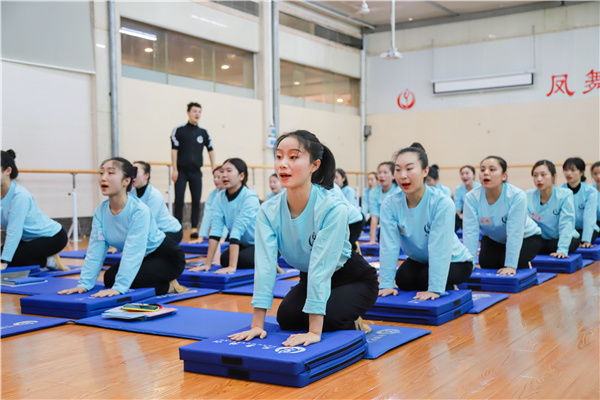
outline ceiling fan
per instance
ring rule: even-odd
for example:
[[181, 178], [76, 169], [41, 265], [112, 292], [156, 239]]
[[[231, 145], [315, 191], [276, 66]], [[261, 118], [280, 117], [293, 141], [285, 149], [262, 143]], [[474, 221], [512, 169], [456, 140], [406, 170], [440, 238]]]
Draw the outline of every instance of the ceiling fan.
[[401, 59], [403, 56], [397, 49], [395, 45], [395, 0], [391, 0], [391, 46], [389, 50], [380, 54], [380, 57], [387, 60], [392, 60]]

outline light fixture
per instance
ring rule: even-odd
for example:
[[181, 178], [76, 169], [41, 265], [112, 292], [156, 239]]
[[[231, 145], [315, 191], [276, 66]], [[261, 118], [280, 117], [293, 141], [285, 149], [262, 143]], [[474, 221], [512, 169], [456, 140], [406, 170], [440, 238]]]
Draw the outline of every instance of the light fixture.
[[147, 53], [152, 53], [153, 51], [153, 49], [151, 48], [146, 48], [143, 50]]
[[380, 57], [387, 60], [396, 60], [402, 58], [402, 54], [396, 49], [395, 44], [395, 0], [391, 0], [391, 15], [390, 19], [391, 31], [391, 46], [389, 50], [380, 54]]
[[344, 100], [342, 98], [338, 98], [337, 101], [338, 103], [342, 103]]
[[413, 19], [414, 18], [410, 17], [409, 16], [408, 21], [413, 21]]
[[484, 91], [504, 89], [509, 89], [533, 86], [534, 80], [534, 76], [533, 72], [527, 72], [498, 75], [483, 76], [470, 78], [436, 81], [433, 82], [433, 90], [434, 94], [448, 94], [470, 92]]
[[97, 42], [96, 47], [101, 48], [106, 48], [106, 45], [98, 43]]
[[140, 31], [124, 27], [121, 27], [119, 30], [120, 33], [127, 35], [136, 37], [153, 41], [157, 41], [157, 37], [156, 35]]
[[299, 81], [295, 81], [294, 80], [293, 85], [297, 86], [301, 84], [300, 83]]
[[225, 64], [221, 66], [221, 69], [223, 70], [227, 70], [231, 67], [229, 65]]
[[363, 0], [363, 1], [359, 10], [360, 11], [356, 11], [358, 12], [356, 13], [360, 15], [367, 14], [371, 11], [370, 10], [366, 1], [367, 0]]
[[185, 59], [185, 61], [190, 63], [193, 62], [194, 62], [194, 58], [190, 57], [189, 57]]

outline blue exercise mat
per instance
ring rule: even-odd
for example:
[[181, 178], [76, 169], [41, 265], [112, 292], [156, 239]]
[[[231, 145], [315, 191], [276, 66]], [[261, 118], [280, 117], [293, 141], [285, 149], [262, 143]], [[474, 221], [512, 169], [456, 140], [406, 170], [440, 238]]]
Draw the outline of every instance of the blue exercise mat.
[[284, 268], [280, 266], [284, 272], [282, 273], [278, 273], [275, 277], [279, 280], [286, 279], [298, 277], [300, 275], [300, 271], [295, 268]]
[[579, 254], [585, 259], [596, 261], [600, 260], [600, 246], [596, 244], [596, 246], [589, 248], [578, 248], [574, 253]]
[[[169, 305], [179, 310], [175, 314], [147, 321], [132, 321], [104, 318], [100, 315], [78, 320], [77, 324], [89, 326], [133, 332], [198, 340], [202, 340], [212, 337], [226, 334], [236, 331], [241, 331], [249, 327], [252, 321], [253, 315], [249, 313], [243, 313], [199, 308]], [[266, 322], [276, 324], [276, 318], [272, 316], [266, 316]]]
[[10, 267], [10, 266], [0, 272], [0, 278], [2, 278], [5, 274], [9, 274], [17, 272], [29, 271], [29, 276], [31, 276], [35, 273], [40, 272], [40, 266], [38, 265], [32, 265], [30, 266], [18, 266]]
[[0, 337], [3, 338], [53, 327], [65, 324], [71, 321], [70, 319], [40, 317], [36, 316], [18, 315], [2, 313], [0, 317]]
[[187, 292], [181, 293], [170, 293], [153, 297], [148, 299], [144, 300], [144, 303], [156, 303], [163, 304], [195, 298], [213, 294], [219, 293], [219, 291], [215, 289], [199, 288], [190, 288]]
[[[61, 290], [77, 287], [78, 279], [50, 277], [44, 277], [45, 281], [43, 282], [20, 286], [10, 286], [0, 285], [0, 292], [5, 293], [24, 295], [28, 295], [29, 296], [34, 295], [56, 293]], [[93, 289], [105, 289], [102, 284], [98, 283]]]
[[572, 273], [581, 268], [583, 259], [580, 254], [572, 254], [565, 258], [558, 258], [547, 255], [539, 255], [533, 258], [531, 262], [532, 266], [538, 270], [538, 272], [567, 273]]
[[25, 314], [30, 314], [50, 316], [79, 319], [101, 314], [104, 310], [128, 303], [135, 302], [144, 302], [144, 300], [155, 296], [155, 292], [154, 288], [141, 288], [139, 289], [129, 289], [126, 293], [115, 296], [98, 298], [92, 296], [92, 294], [97, 293], [100, 289], [90, 291], [82, 294], [60, 295], [55, 293], [49, 294], [44, 294], [21, 298], [21, 312]]
[[60, 270], [53, 270], [45, 268], [42, 268], [40, 271], [30, 274], [30, 276], [43, 277], [55, 277], [73, 275], [81, 273], [82, 267], [80, 266], [68, 266], [70, 269], [66, 271]]
[[[77, 250], [60, 252], [59, 256], [63, 258], [86, 259], [85, 258], [87, 252], [86, 248], [82, 250]], [[116, 263], [121, 260], [122, 256], [122, 252], [117, 252], [115, 253], [108, 253], [104, 261], [104, 265], [112, 265]], [[187, 259], [197, 258], [199, 255], [192, 255], [186, 254], [185, 257]]]
[[536, 275], [537, 271], [535, 268], [527, 269], [517, 269], [515, 275], [501, 275], [497, 273], [497, 269], [487, 269], [475, 268], [467, 282], [467, 283], [482, 284], [503, 285], [518, 286], [529, 282]]
[[[208, 252], [209, 242], [205, 241], [201, 243], [196, 243], [180, 242], [179, 245], [182, 248], [184, 252], [203, 255], [207, 255]], [[224, 252], [229, 247], [229, 243], [226, 242], [221, 245], [221, 252]]]
[[58, 253], [61, 258], [67, 258], [84, 259], [86, 254], [86, 249], [81, 250], [64, 251]]
[[422, 316], [434, 316], [442, 314], [457, 308], [471, 300], [473, 293], [469, 290], [452, 290], [447, 292], [448, 294], [442, 296], [434, 300], [421, 300], [413, 299], [418, 291], [399, 291], [397, 296], [390, 295], [385, 297], [379, 296], [370, 311], [408, 314], [414, 314]]
[[373, 331], [366, 335], [367, 346], [367, 351], [365, 357], [367, 359], [375, 359], [393, 349], [409, 342], [423, 336], [430, 334], [432, 332], [424, 329], [416, 328], [400, 327], [380, 325], [371, 325], [370, 326]]
[[401, 313], [393, 311], [388, 311], [376, 309], [372, 309], [367, 312], [364, 317], [366, 319], [387, 321], [409, 323], [413, 324], [434, 325], [438, 326], [455, 319], [468, 312], [473, 306], [473, 301], [469, 299], [469, 301], [447, 312], [437, 315], [423, 315], [411, 313]]
[[490, 307], [510, 297], [510, 295], [501, 293], [484, 293], [480, 292], [478, 293], [472, 293], [473, 307], [466, 313], [473, 314], [477, 314]]
[[375, 256], [379, 256], [379, 244], [374, 244], [374, 245], [359, 243], [359, 245], [362, 255]]
[[511, 293], [518, 293], [527, 289], [537, 284], [537, 275], [532, 275], [530, 278], [518, 285], [507, 284], [507, 285], [487, 283], [471, 283], [467, 282], [462, 284], [456, 285], [461, 289], [468, 289], [478, 291], [492, 292]]
[[556, 277], [557, 275], [556, 273], [544, 272], [538, 272], [537, 275], [537, 285], [539, 285], [547, 281]]
[[184, 362], [184, 371], [297, 387], [302, 387], [342, 369], [363, 358], [366, 352], [364, 331], [343, 331], [323, 333], [320, 342], [308, 346], [286, 347], [281, 345], [293, 332], [281, 332], [276, 325], [264, 324], [268, 334], [265, 339], [256, 339], [249, 342], [233, 342], [227, 338], [227, 334], [218, 336], [180, 348], [180, 357]]
[[359, 242], [369, 242], [370, 240], [370, 234], [368, 233], [361, 233], [358, 239]]
[[237, 269], [234, 273], [220, 274], [215, 272], [223, 267], [219, 265], [212, 265], [210, 271], [202, 271], [194, 272], [186, 270], [182, 273], [178, 279], [180, 281], [198, 282], [217, 283], [232, 283], [236, 281], [242, 281], [246, 282], [254, 280], [254, 269]]
[[[292, 287], [296, 286], [300, 281], [288, 280], [276, 280], [274, 287], [273, 296], [276, 298], [284, 298], [288, 294]], [[223, 290], [223, 294], [246, 295], [252, 296], [254, 291], [254, 286], [255, 285], [251, 284]]]
[[582, 268], [584, 268], [595, 262], [594, 260], [593, 260], [586, 259], [582, 260]]

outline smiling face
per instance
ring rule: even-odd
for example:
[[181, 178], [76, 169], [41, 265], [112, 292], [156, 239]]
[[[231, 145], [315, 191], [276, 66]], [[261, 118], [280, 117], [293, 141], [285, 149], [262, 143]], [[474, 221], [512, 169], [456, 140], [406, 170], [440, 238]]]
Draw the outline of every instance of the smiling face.
[[227, 162], [221, 167], [222, 172], [222, 176], [221, 181], [223, 188], [231, 192], [237, 191], [242, 185], [244, 174], [239, 172], [235, 166], [231, 162]]
[[289, 189], [300, 188], [300, 187], [310, 185], [312, 174], [320, 167], [320, 160], [310, 161], [310, 155], [307, 150], [302, 147], [297, 139], [293, 136], [289, 136], [280, 141], [276, 151], [274, 167], [283, 188]]
[[552, 186], [554, 182], [554, 178], [546, 165], [540, 165], [534, 169], [532, 175], [534, 185], [540, 190], [545, 190]]
[[507, 178], [507, 174], [503, 172], [499, 162], [493, 158], [490, 158], [483, 160], [480, 166], [480, 178], [482, 186], [486, 189], [491, 189], [496, 188], [502, 185]]
[[473, 182], [474, 178], [474, 174], [472, 170], [469, 168], [464, 168], [460, 170], [460, 176], [461, 180], [466, 186], [470, 186]]
[[389, 189], [392, 185], [394, 178], [393, 172], [391, 171], [389, 166], [386, 164], [384, 164], [379, 166], [378, 171], [378, 181], [381, 186], [385, 189]]
[[404, 152], [406, 153], [399, 154], [395, 162], [395, 169], [394, 178], [404, 193], [408, 195], [423, 189], [424, 185], [424, 180], [427, 176], [429, 169], [427, 168], [423, 169], [417, 153], [411, 152]]
[[144, 170], [143, 165], [137, 163], [132, 164], [137, 168], [137, 174], [133, 182], [133, 187], [137, 189], [141, 188], [147, 185], [148, 183], [149, 178], [149, 174], [145, 173]]
[[120, 166], [119, 163], [113, 160], [109, 160], [102, 165], [100, 169], [100, 173], [99, 182], [102, 194], [108, 196], [116, 195], [123, 191], [126, 191], [131, 179], [129, 178], [125, 178]]
[[578, 186], [581, 181], [581, 179], [583, 175], [582, 171], [581, 171], [574, 166], [576, 165], [569, 165], [566, 169], [562, 169], [566, 180], [571, 187], [575, 187]]

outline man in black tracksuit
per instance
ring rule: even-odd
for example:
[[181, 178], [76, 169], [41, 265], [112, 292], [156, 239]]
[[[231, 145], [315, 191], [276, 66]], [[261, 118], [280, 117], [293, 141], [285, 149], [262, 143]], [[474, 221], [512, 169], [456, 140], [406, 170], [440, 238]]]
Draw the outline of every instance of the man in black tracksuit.
[[191, 224], [192, 228], [191, 238], [197, 238], [200, 213], [200, 206], [202, 186], [202, 177], [201, 168], [203, 164], [203, 150], [205, 146], [208, 151], [212, 171], [215, 167], [215, 158], [211, 139], [206, 130], [198, 126], [202, 108], [200, 104], [193, 102], [187, 105], [188, 123], [175, 128], [171, 134], [172, 160], [173, 171], [172, 178], [175, 183], [175, 192], [174, 215], [181, 224], [183, 217], [183, 211], [186, 183], [189, 183], [192, 200]]

